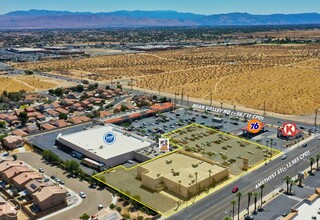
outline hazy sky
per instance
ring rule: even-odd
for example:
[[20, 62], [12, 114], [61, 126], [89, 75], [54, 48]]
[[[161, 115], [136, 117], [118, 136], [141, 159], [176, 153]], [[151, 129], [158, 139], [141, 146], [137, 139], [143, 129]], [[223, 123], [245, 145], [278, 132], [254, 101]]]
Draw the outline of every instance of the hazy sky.
[[120, 10], [174, 10], [182, 12], [190, 12], [204, 14], [211, 14], [235, 12], [246, 12], [254, 14], [292, 13], [315, 12], [320, 13], [320, 0], [0, 0], [0, 15], [11, 11], [22, 10], [37, 9], [58, 10], [77, 11], [82, 12], [86, 11], [95, 12], [106, 12]]

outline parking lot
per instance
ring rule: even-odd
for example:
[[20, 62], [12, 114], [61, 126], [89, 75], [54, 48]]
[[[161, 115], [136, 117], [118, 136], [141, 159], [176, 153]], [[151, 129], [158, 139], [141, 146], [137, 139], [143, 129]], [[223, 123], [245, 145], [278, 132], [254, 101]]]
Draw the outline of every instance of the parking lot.
[[[80, 164], [80, 160], [70, 155], [70, 152], [66, 152], [59, 149], [55, 146], [55, 142], [56, 138], [60, 133], [64, 135], [80, 131], [89, 126], [93, 126], [92, 125], [91, 121], [90, 123], [82, 124], [77, 126], [73, 126], [69, 128], [61, 129], [54, 131], [41, 134], [35, 135], [29, 138], [28, 141], [31, 145], [35, 145], [40, 148], [44, 150], [50, 150], [59, 156], [59, 158], [65, 161], [66, 160], [77, 160]], [[94, 170], [84, 166], [80, 165], [82, 169], [82, 170], [91, 175]]]
[[35, 153], [31, 152], [26, 152], [22, 153], [17, 153], [18, 159], [24, 161], [35, 168], [44, 168], [44, 174], [48, 176], [52, 176], [53, 175], [64, 181], [64, 185], [76, 193], [78, 193], [81, 191], [85, 193], [86, 197], [79, 206], [73, 208], [54, 217], [50, 218], [54, 220], [67, 219], [72, 219], [77, 218], [85, 212], [91, 215], [98, 211], [98, 205], [102, 204], [105, 207], [109, 206], [112, 200], [111, 193], [106, 190], [90, 189], [88, 183], [84, 181], [80, 181], [79, 179], [73, 178], [68, 177], [66, 172], [60, 169], [55, 166], [53, 166], [46, 164], [41, 160], [41, 156]]

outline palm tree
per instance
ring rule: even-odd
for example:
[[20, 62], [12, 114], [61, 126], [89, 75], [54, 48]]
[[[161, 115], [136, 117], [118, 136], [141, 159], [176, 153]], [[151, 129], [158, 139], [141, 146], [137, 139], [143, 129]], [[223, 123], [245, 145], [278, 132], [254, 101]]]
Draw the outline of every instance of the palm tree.
[[273, 140], [274, 139], [270, 138], [270, 142], [271, 152], [271, 156], [272, 154], [272, 150], [273, 144]]
[[312, 156], [310, 159], [309, 157], [310, 165], [310, 173], [312, 173], [312, 167], [315, 160]]
[[317, 169], [317, 171], [319, 167], [318, 164], [320, 157], [320, 153], [317, 153], [316, 156]]
[[249, 210], [251, 197], [253, 194], [252, 192], [248, 192], [248, 216], [249, 214]]
[[287, 176], [283, 179], [285, 179], [287, 187], [287, 194], [289, 194], [289, 184], [291, 180], [290, 176]]
[[263, 195], [263, 188], [265, 188], [265, 186], [263, 183], [260, 187], [260, 191], [261, 189], [260, 194], [260, 201], [261, 199], [260, 203], [261, 201], [260, 208], [261, 209], [262, 209], [262, 205]]
[[258, 195], [260, 195], [256, 192], [254, 192], [253, 196], [254, 194], [254, 212], [256, 212], [256, 206], [258, 198]]
[[234, 211], [236, 203], [236, 202], [234, 199], [232, 202], [231, 200], [232, 208], [232, 219], [234, 220]]
[[290, 188], [289, 193], [291, 196], [292, 192], [292, 187], [294, 184], [294, 180], [291, 179], [290, 182]]
[[268, 147], [269, 141], [268, 139], [266, 142], [266, 146]]
[[240, 203], [242, 194], [240, 191], [237, 193], [238, 201], [238, 220], [240, 220]]
[[207, 188], [210, 188], [211, 182], [210, 184], [210, 180], [212, 172], [209, 168], [208, 173], [209, 171], [209, 187]]

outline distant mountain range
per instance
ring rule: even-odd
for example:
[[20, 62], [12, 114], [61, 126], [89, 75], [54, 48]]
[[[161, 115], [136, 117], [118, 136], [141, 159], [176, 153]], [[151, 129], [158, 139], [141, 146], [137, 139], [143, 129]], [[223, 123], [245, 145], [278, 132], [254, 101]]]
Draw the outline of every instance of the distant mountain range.
[[172, 11], [122, 11], [94, 13], [88, 12], [51, 11], [45, 10], [31, 10], [27, 11], [15, 11], [0, 16], [0, 29], [40, 29], [71, 28], [97, 28], [120, 27], [152, 27], [156, 26], [161, 27], [168, 26], [212, 26], [235, 25], [279, 25], [302, 24], [320, 24], [320, 14], [316, 13], [286, 14], [258, 15], [254, 15], [246, 13], [236, 13], [209, 15], [205, 15]]

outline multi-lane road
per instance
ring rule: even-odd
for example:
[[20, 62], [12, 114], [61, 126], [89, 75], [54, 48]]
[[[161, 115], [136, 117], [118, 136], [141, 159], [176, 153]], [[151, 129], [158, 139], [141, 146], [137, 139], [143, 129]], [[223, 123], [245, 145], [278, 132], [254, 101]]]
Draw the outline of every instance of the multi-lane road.
[[[241, 210], [246, 209], [247, 205], [247, 192], [260, 192], [260, 188], [256, 189], [256, 184], [257, 184], [264, 179], [277, 172], [276, 176], [274, 178], [270, 178], [268, 182], [265, 183], [264, 194], [265, 195], [273, 191], [278, 187], [284, 184], [284, 177], [288, 175], [292, 177], [296, 175], [298, 171], [302, 171], [310, 166], [309, 158], [313, 156], [314, 157], [316, 153], [320, 152], [320, 140], [312, 139], [308, 144], [308, 146], [304, 148], [300, 146], [287, 153], [287, 159], [283, 160], [277, 158], [270, 162], [269, 164], [251, 172], [225, 187], [199, 201], [182, 210], [178, 213], [169, 217], [168, 219], [183, 220], [191, 219], [216, 220], [222, 220], [225, 216], [229, 216], [230, 210], [232, 209], [231, 200], [237, 200], [236, 194], [231, 193], [233, 187], [237, 185], [242, 194], [241, 205]], [[299, 161], [285, 171], [280, 172], [281, 168], [286, 167], [288, 163], [297, 158], [298, 156]]]

